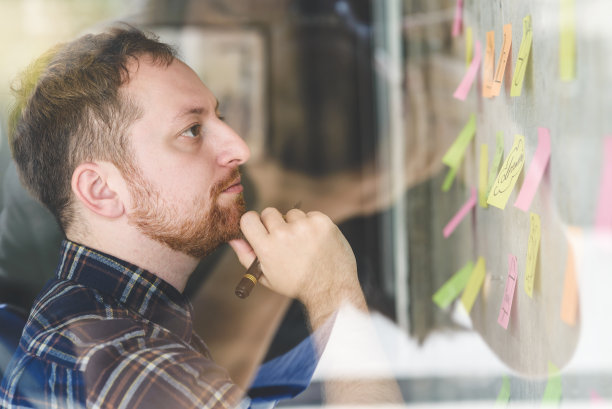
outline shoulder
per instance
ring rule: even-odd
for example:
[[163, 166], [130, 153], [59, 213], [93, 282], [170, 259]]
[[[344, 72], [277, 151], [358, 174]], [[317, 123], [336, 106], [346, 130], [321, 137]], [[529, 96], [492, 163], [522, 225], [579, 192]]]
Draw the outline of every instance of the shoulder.
[[234, 407], [245, 395], [231, 380], [227, 372], [212, 361], [183, 343], [173, 341], [163, 337], [143, 337], [123, 341], [119, 344], [107, 344], [91, 350], [81, 369], [91, 405], [96, 406], [104, 404], [110, 407], [125, 405], [132, 408], [203, 407]]

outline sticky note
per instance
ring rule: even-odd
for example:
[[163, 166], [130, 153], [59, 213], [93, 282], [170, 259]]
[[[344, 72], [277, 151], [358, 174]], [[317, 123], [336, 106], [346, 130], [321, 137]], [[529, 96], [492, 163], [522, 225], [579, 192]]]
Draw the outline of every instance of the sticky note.
[[453, 300], [455, 300], [464, 289], [473, 269], [473, 263], [470, 261], [450, 278], [432, 297], [434, 303], [443, 309], [449, 306]]
[[492, 188], [489, 194], [487, 202], [491, 205], [495, 206], [503, 210], [521, 172], [524, 164], [524, 137], [517, 134], [510, 152], [505, 160]]
[[509, 402], [510, 396], [510, 380], [508, 376], [503, 376], [502, 381], [502, 386], [498, 394], [496, 402], [498, 404], [503, 404]]
[[475, 206], [477, 198], [476, 195], [476, 189], [471, 187], [471, 195], [467, 202], [466, 202], [446, 225], [443, 230], [443, 234], [445, 238], [448, 238], [473, 207]]
[[576, 34], [575, 11], [575, 0], [560, 0], [560, 37], [559, 60], [559, 67], [560, 79], [563, 81], [570, 81], [576, 78]]
[[530, 232], [528, 240], [528, 246], [524, 284], [525, 291], [529, 297], [533, 297], [533, 290], [536, 268], [538, 254], [539, 250], [541, 233], [540, 218], [536, 213], [530, 213]]
[[505, 288], [499, 315], [498, 318], [498, 323], [505, 329], [507, 329], [509, 321], [518, 274], [517, 269], [517, 258], [512, 254], [508, 254], [508, 275], [506, 281]]
[[484, 281], [485, 275], [485, 261], [483, 257], [479, 257], [477, 262], [474, 268], [471, 273], [461, 298], [461, 301], [467, 312], [470, 313], [477, 296]]
[[568, 241], [568, 250], [565, 273], [563, 292], [561, 304], [561, 313], [560, 315], [562, 320], [569, 325], [573, 326], [576, 324], [578, 311], [578, 288], [576, 274], [574, 250], [572, 244]]
[[527, 15], [523, 20], [523, 37], [520, 46], [511, 86], [511, 96], [521, 96], [522, 88], [530, 51], [531, 50], [532, 36], [531, 16]]
[[526, 174], [522, 187], [514, 204], [514, 206], [524, 211], [528, 211], [536, 191], [541, 181], [550, 158], [550, 134], [547, 128], [538, 127], [538, 144], [536, 151]]
[[488, 98], [492, 96], [491, 90], [492, 91], [494, 71], [495, 45], [495, 38], [494, 31], [488, 31], [486, 34], [486, 42], [485, 53], [483, 61], [483, 73], [482, 96]]
[[497, 66], [495, 72], [490, 92], [490, 97], [497, 96], [500, 94], [501, 87], [503, 80], [508, 59], [511, 52], [512, 38], [512, 24], [506, 24], [503, 28], [503, 36], [502, 49], [497, 62]]
[[476, 77], [481, 60], [481, 44], [479, 40], [476, 40], [474, 55], [474, 57], [465, 75], [455, 91], [453, 95], [455, 98], [464, 101]]
[[502, 131], [498, 131], [496, 134], [496, 145], [495, 152], [491, 166], [489, 171], [488, 182], [487, 195], [489, 195], [497, 176], [502, 162], [504, 150], [504, 140]]
[[543, 395], [542, 402], [548, 404], [552, 404], [559, 403], [561, 399], [562, 395], [562, 390], [561, 379], [560, 375], [559, 370], [555, 365], [549, 362], [548, 367], [548, 379], [546, 387]]
[[599, 189], [599, 195], [596, 213], [595, 226], [598, 230], [608, 229], [612, 230], [612, 135], [604, 138], [603, 154], [602, 171]]
[[445, 192], [449, 190], [455, 178], [457, 171], [457, 167], [454, 167], [450, 168], [443, 182], [442, 187], [442, 191]]
[[480, 157], [479, 176], [478, 201], [480, 206], [484, 208], [488, 207], [487, 203], [488, 185], [488, 144], [482, 144], [481, 147]]
[[454, 37], [456, 37], [461, 34], [462, 27], [463, 23], [463, 19], [462, 15], [463, 11], [463, 0], [457, 0], [455, 9], [454, 22], [453, 20], [452, 35]]
[[465, 61], [466, 67], [469, 67], [471, 60], [472, 62], [473, 54], [473, 43], [472, 26], [467, 26], [465, 32]]
[[476, 119], [475, 114], [471, 114], [469, 120], [461, 131], [456, 139], [442, 158], [442, 162], [452, 168], [458, 168], [462, 161], [467, 147], [474, 137], [476, 129]]

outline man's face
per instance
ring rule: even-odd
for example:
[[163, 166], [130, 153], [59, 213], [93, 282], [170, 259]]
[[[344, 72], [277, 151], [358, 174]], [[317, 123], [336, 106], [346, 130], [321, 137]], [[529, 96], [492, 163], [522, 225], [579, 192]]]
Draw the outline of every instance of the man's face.
[[177, 59], [168, 67], [152, 65], [147, 58], [140, 58], [137, 72], [131, 71], [130, 81], [125, 88], [127, 95], [142, 109], [142, 116], [132, 125], [130, 139], [134, 154], [133, 165], [135, 171], [127, 177], [132, 201], [128, 216], [129, 221], [149, 237], [195, 258], [202, 258], [220, 244], [240, 235], [239, 220], [245, 209], [238, 167], [249, 158], [250, 152], [243, 140], [218, 117], [217, 100], [191, 69]]

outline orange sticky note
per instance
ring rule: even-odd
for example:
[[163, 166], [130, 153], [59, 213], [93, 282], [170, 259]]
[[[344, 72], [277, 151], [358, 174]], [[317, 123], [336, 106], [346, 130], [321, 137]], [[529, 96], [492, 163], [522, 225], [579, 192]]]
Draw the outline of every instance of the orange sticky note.
[[525, 291], [529, 297], [533, 297], [533, 290], [535, 277], [536, 267], [540, 244], [541, 230], [540, 216], [534, 213], [530, 213], [530, 232], [528, 242], [528, 247], [524, 285]]
[[574, 251], [571, 243], [568, 243], [568, 251], [565, 274], [563, 295], [561, 305], [561, 317], [563, 321], [572, 326], [576, 324], [578, 309], [578, 289], [576, 276]]
[[497, 65], [490, 92], [490, 96], [497, 96], [500, 94], [501, 86], [505, 72], [506, 67], [509, 56], [511, 52], [512, 38], [512, 24], [506, 24], [503, 28], [503, 38], [502, 49], [498, 59]]
[[492, 96], [492, 91], [494, 71], [495, 42], [494, 31], [488, 31], [486, 34], [486, 43], [485, 54], [483, 62], [483, 75], [482, 96], [488, 98]]

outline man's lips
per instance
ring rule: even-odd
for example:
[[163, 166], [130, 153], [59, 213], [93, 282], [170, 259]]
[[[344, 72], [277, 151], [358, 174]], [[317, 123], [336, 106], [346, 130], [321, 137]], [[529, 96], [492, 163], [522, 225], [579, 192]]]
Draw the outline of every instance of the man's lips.
[[234, 181], [231, 185], [222, 191], [222, 193], [239, 193], [243, 191], [243, 186], [241, 185], [241, 181], [239, 177], [238, 179]]

